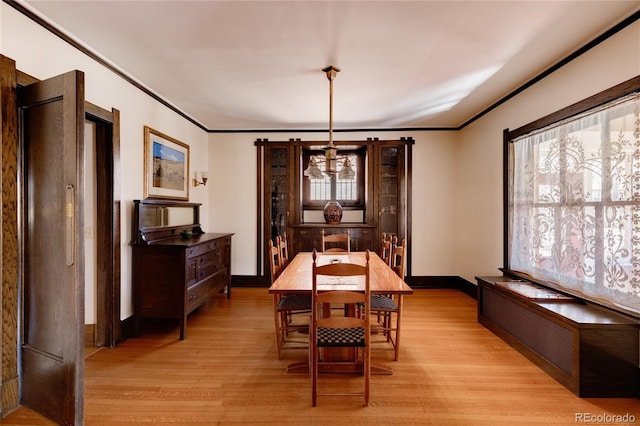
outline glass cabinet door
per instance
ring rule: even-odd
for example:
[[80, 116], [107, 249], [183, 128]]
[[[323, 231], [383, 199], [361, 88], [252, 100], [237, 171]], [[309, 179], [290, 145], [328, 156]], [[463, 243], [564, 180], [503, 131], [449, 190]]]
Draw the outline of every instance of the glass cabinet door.
[[386, 233], [401, 238], [400, 221], [401, 200], [400, 195], [400, 179], [403, 172], [402, 155], [402, 146], [382, 146], [380, 150], [379, 200], [379, 234]]
[[270, 234], [271, 241], [277, 236], [286, 232], [287, 224], [288, 188], [288, 172], [287, 168], [288, 162], [288, 148], [281, 148], [271, 147], [268, 151], [269, 183], [270, 193], [268, 210], [269, 214]]

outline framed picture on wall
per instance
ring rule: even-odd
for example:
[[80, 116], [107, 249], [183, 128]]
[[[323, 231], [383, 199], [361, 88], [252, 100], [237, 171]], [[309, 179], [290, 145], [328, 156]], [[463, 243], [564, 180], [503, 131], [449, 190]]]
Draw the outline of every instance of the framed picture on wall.
[[144, 125], [144, 198], [151, 198], [181, 200], [189, 201], [189, 145]]

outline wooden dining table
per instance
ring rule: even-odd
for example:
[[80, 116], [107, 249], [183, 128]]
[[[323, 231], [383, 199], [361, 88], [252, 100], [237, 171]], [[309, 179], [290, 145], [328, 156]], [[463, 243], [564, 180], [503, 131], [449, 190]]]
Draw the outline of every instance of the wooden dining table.
[[[295, 256], [269, 289], [269, 293], [275, 297], [294, 294], [312, 294], [312, 271], [313, 261], [311, 252], [300, 252]], [[372, 294], [382, 294], [397, 295], [398, 313], [400, 319], [402, 315], [403, 296], [412, 294], [413, 290], [374, 252], [370, 252], [369, 266], [370, 270], [370, 290]], [[336, 262], [345, 262], [366, 265], [366, 252], [348, 252], [343, 253], [317, 253], [317, 266]], [[364, 291], [364, 280], [342, 282], [318, 282], [318, 291], [340, 289], [345, 290]], [[297, 362], [287, 367], [287, 372], [307, 373], [309, 366], [308, 362]], [[371, 365], [371, 374], [392, 374], [391, 369], [386, 367]], [[397, 333], [399, 337], [401, 321], [398, 321]]]

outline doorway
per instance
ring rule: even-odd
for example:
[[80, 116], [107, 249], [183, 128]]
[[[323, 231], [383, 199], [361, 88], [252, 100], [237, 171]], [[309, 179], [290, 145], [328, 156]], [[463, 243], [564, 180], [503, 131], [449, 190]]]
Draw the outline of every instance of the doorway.
[[87, 184], [85, 188], [85, 245], [88, 258], [85, 263], [87, 272], [85, 278], [85, 346], [97, 348], [115, 346], [122, 338], [120, 322], [120, 194], [119, 168], [119, 110], [108, 111], [85, 101], [85, 179]]

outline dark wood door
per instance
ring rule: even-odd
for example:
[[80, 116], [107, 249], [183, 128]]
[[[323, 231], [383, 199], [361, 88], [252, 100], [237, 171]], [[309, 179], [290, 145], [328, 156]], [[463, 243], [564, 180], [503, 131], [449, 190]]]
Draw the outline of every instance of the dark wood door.
[[23, 157], [22, 186], [24, 204], [22, 208], [22, 245], [24, 253], [21, 350], [22, 403], [60, 424], [83, 424], [84, 358], [83, 354], [84, 330], [83, 189], [84, 76], [82, 72], [75, 71], [20, 88], [18, 98], [21, 123]]

